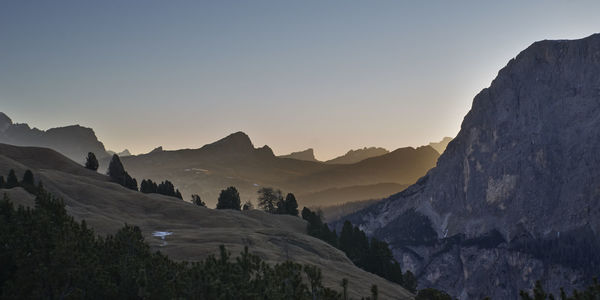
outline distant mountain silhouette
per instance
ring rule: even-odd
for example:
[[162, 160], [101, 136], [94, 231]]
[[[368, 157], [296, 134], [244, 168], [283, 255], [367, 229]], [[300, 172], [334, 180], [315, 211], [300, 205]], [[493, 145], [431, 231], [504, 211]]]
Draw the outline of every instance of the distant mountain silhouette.
[[445, 137], [439, 142], [432, 142], [428, 145], [435, 149], [438, 153], [442, 154], [445, 150], [447, 146], [452, 140], [452, 138], [450, 137]]
[[[188, 149], [172, 151], [153, 152], [142, 155], [123, 157], [122, 161], [129, 173], [136, 178], [149, 178], [157, 181], [168, 179], [174, 182], [186, 197], [192, 193], [199, 194], [209, 205], [214, 205], [221, 189], [232, 185], [237, 187], [243, 200], [256, 200], [256, 192], [260, 186], [270, 186], [297, 194], [300, 205], [304, 205], [302, 195], [307, 195], [306, 203], [315, 204], [314, 199], [319, 199], [323, 195], [329, 195], [326, 205], [338, 204], [345, 201], [343, 195], [347, 195], [349, 187], [354, 187], [357, 195], [363, 195], [368, 199], [383, 198], [385, 189], [374, 189], [371, 185], [383, 183], [397, 185], [400, 189], [406, 185], [413, 183], [435, 165], [439, 154], [429, 146], [417, 148], [404, 148], [385, 155], [368, 159], [355, 164], [342, 165], [277, 157], [267, 145], [256, 149], [248, 136], [242, 132], [237, 132], [198, 149]], [[353, 198], [351, 200], [365, 200]], [[317, 192], [327, 190], [322, 193]]]
[[128, 149], [124, 149], [124, 150], [118, 153], [115, 152], [110, 150], [107, 150], [107, 153], [112, 156], [113, 154], [117, 154], [119, 157], [123, 157], [132, 155]]
[[314, 155], [314, 149], [310, 148], [303, 151], [295, 152], [292, 153], [287, 155], [282, 155], [278, 157], [283, 158], [288, 158], [306, 161], [318, 162]]
[[163, 147], [161, 146], [154, 148], [153, 150], [148, 153], [159, 153], [163, 151]]
[[366, 147], [362, 149], [353, 150], [349, 150], [346, 154], [330, 160], [329, 160], [324, 163], [331, 164], [351, 164], [356, 163], [369, 158], [383, 155], [389, 153], [389, 151], [383, 148], [373, 147]]
[[[413, 183], [435, 165], [439, 155], [432, 147], [405, 148], [389, 153], [383, 148], [368, 148], [349, 152], [341, 161], [361, 160], [355, 163], [336, 164], [276, 157], [270, 147], [266, 146], [255, 148], [248, 135], [242, 132], [237, 132], [198, 149], [186, 149], [166, 152], [161, 146], [146, 154], [138, 155], [130, 155], [129, 151], [122, 151], [119, 155], [128, 172], [137, 179], [151, 179], [159, 182], [167, 179], [173, 182], [187, 198], [191, 194], [199, 194], [208, 205], [214, 205], [221, 189], [231, 186], [237, 187], [244, 200], [256, 200], [256, 192], [260, 186], [272, 186], [297, 195], [300, 205], [333, 205], [351, 201], [382, 198], [399, 191], [409, 184]], [[111, 157], [96, 137], [92, 129], [76, 125], [43, 131], [29, 128], [27, 124], [14, 124], [6, 115], [0, 114], [0, 142], [17, 145], [49, 147], [82, 164], [88, 152], [94, 152], [100, 163], [99, 173], [104, 173]], [[386, 153], [379, 156], [362, 159], [360, 158]], [[314, 154], [310, 148], [310, 155], [314, 160]], [[376, 188], [377, 184], [386, 184]]]
[[31, 128], [26, 124], [13, 123], [11, 119], [5, 114], [0, 112], [0, 143], [4, 143], [21, 146], [34, 146], [51, 148], [59, 152], [77, 162], [83, 163], [88, 152], [94, 152], [99, 160], [109, 156], [103, 144], [97, 138], [93, 130], [88, 128], [77, 125], [62, 127], [52, 128], [45, 131], [35, 128]]

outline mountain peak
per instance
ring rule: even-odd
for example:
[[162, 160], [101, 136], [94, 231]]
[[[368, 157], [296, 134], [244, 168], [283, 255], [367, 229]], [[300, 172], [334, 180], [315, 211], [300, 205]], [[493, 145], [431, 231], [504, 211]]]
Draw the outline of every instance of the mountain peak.
[[240, 152], [249, 152], [255, 149], [248, 135], [244, 132], [238, 131], [227, 136], [211, 144], [206, 145], [202, 148], [218, 149], [219, 151]]
[[312, 148], [308, 148], [308, 149], [301, 151], [291, 153], [287, 155], [278, 156], [281, 158], [287, 158], [299, 160], [316, 162], [319, 161], [315, 158], [314, 153], [314, 149]]
[[7, 128], [13, 124], [12, 121], [5, 113], [1, 112], [0, 113], [0, 132], [4, 132]]

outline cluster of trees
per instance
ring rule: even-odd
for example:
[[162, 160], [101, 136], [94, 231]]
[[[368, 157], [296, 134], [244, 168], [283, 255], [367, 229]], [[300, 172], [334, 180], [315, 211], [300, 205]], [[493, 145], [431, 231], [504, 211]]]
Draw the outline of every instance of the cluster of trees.
[[[108, 168], [107, 175], [115, 182], [127, 188], [138, 191], [138, 183], [136, 179], [131, 177], [125, 169], [118, 155], [114, 154], [111, 160]], [[156, 193], [181, 199], [183, 199], [181, 194], [169, 180], [166, 180], [158, 184], [149, 179], [142, 181], [139, 188], [139, 191], [143, 193]], [[99, 164], [97, 159], [94, 153], [89, 152], [86, 159], [85, 167], [93, 171], [97, 171]]]
[[145, 193], [156, 193], [181, 199], [183, 199], [181, 194], [169, 180], [166, 180], [158, 184], [149, 179], [142, 181], [140, 185], [140, 192]]
[[[9, 189], [17, 187], [21, 187], [31, 193], [36, 194], [39, 187], [36, 187], [33, 173], [29, 170], [26, 170], [24, 173], [21, 181], [18, 180], [16, 173], [13, 168], [8, 173], [6, 181], [3, 176], [0, 176], [0, 189]], [[41, 187], [41, 181], [40, 183]]]
[[[80, 224], [67, 214], [63, 202], [40, 188], [35, 201], [35, 208], [15, 207], [5, 194], [0, 203], [0, 292], [1, 299], [49, 299], [72, 298], [125, 299], [304, 299], [347, 299], [348, 280], [341, 281], [342, 293], [323, 286], [321, 270], [313, 265], [303, 265], [289, 261], [273, 265], [268, 264], [249, 252], [247, 248], [234, 260], [222, 245], [218, 256], [213, 255], [200, 262], [175, 262], [159, 252], [151, 252], [138, 227], [126, 225], [114, 235], [98, 236], [83, 220]], [[377, 299], [377, 286], [372, 287], [372, 298]]]
[[[137, 191], [138, 187], [137, 180], [129, 175], [125, 170], [122, 164], [118, 155], [114, 154], [110, 162], [107, 174], [113, 181], [127, 188]], [[87, 161], [86, 164], [87, 167]]]
[[[563, 288], [560, 288], [560, 300], [596, 300], [600, 299], [600, 284], [596, 278], [594, 278], [592, 284], [582, 291], [573, 290], [571, 296], [567, 295], [567, 294]], [[533, 290], [533, 295], [529, 294], [529, 293], [522, 290], [520, 292], [520, 296], [522, 300], [551, 300], [558, 299], [552, 294], [546, 292], [542, 286], [540, 281], [537, 281]]]
[[307, 230], [308, 234], [316, 237], [343, 251], [354, 264], [362, 269], [378, 275], [386, 279], [401, 285], [408, 290], [416, 293], [417, 283], [415, 276], [409, 271], [403, 274], [400, 265], [393, 256], [388, 244], [373, 237], [369, 240], [364, 232], [358, 227], [353, 225], [348, 221], [345, 222], [338, 238], [336, 230], [330, 230], [327, 224], [323, 222], [320, 214], [316, 213], [305, 207], [302, 211], [302, 216], [308, 223]]
[[265, 211], [270, 213], [277, 214], [286, 214], [296, 216], [299, 214], [298, 209], [298, 205], [295, 197], [293, 193], [288, 193], [284, 200], [282, 190], [276, 190], [270, 187], [264, 187], [258, 190], [258, 206]]

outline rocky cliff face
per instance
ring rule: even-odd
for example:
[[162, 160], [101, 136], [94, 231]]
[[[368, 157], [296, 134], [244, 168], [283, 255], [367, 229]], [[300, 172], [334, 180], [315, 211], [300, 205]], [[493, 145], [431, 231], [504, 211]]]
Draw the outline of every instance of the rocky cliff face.
[[[600, 33], [584, 39], [536, 42], [513, 59], [500, 72], [489, 88], [482, 90], [474, 99], [471, 110], [464, 119], [459, 133], [439, 159], [436, 167], [407, 190], [349, 217], [369, 233], [385, 239], [394, 247], [394, 253], [407, 269], [413, 269], [418, 274], [421, 287], [432, 286], [444, 289], [461, 299], [477, 298], [484, 294], [496, 299], [517, 298], [518, 290], [532, 287], [536, 279], [540, 279], [554, 290], [561, 286], [576, 286], [599, 269], [600, 193]], [[412, 235], [400, 226], [407, 213], [426, 217], [422, 227], [414, 228]], [[429, 232], [429, 239], [416, 241], [414, 233]], [[457, 242], [444, 248], [445, 243], [453, 239]]]
[[77, 162], [83, 163], [88, 152], [94, 152], [99, 160], [108, 157], [105, 147], [97, 138], [93, 130], [88, 128], [77, 125], [47, 129], [47, 131], [40, 130], [36, 128], [31, 128], [26, 124], [19, 124], [13, 123], [11, 119], [3, 113], [0, 113], [0, 143], [4, 143], [21, 146], [34, 146], [51, 148], [59, 152]]

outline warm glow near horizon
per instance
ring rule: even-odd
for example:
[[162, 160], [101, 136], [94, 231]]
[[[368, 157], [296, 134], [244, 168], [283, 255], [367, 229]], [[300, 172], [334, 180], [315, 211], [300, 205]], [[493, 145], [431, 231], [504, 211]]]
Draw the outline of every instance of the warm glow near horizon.
[[74, 124], [93, 128], [106, 148], [117, 152], [127, 148], [133, 153], [145, 153], [160, 145], [166, 149], [197, 148], [241, 130], [249, 135], [255, 146], [269, 145], [277, 155], [313, 148], [318, 159], [325, 160], [341, 155], [352, 149], [375, 146], [393, 150], [400, 147], [425, 145], [456, 134], [474, 96], [491, 82], [500, 68], [534, 41], [546, 39], [575, 39], [600, 31], [600, 2], [528, 1], [504, 1], [500, 3], [484, 3], [480, 1], [391, 2], [304, 1], [300, 2], [258, 1], [239, 3], [224, 1], [213, 3], [148, 1], [46, 2], [2, 1], [0, 8], [0, 109], [15, 121], [43, 129]]

